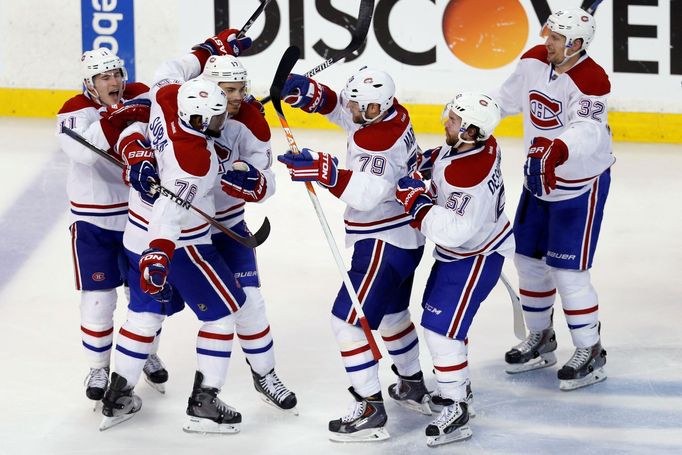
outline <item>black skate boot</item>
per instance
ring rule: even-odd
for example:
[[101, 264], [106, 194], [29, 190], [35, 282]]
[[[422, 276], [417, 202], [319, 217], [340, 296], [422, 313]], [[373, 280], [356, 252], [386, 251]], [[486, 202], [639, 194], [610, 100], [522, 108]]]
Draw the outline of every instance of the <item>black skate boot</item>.
[[127, 420], [131, 418], [141, 409], [142, 401], [138, 396], [134, 394], [132, 387], [128, 387], [126, 379], [114, 372], [111, 376], [111, 382], [107, 390], [104, 395], [102, 402], [103, 407], [102, 412], [104, 416], [100, 425], [99, 430], [103, 431]]
[[397, 383], [391, 384], [388, 388], [388, 395], [395, 400], [399, 405], [426, 415], [432, 415], [430, 406], [429, 408], [430, 393], [426, 388], [423, 378], [423, 374], [421, 371], [411, 376], [401, 376], [398, 372], [396, 365], [391, 365], [391, 369], [398, 377]]
[[240, 413], [220, 400], [217, 396], [220, 391], [219, 389], [201, 386], [204, 378], [203, 373], [196, 371], [195, 378], [192, 394], [188, 401], [188, 406], [186, 412], [188, 416], [182, 430], [187, 432], [206, 433], [234, 433], [239, 432], [239, 425], [242, 419]]
[[287, 388], [281, 381], [273, 369], [270, 372], [262, 376], [252, 370], [253, 381], [255, 389], [260, 393], [263, 400], [269, 404], [281, 410], [286, 410], [298, 415], [298, 412], [295, 407], [297, 403], [296, 395]]
[[554, 352], [557, 348], [555, 333], [552, 327], [539, 332], [530, 332], [525, 340], [515, 346], [505, 354], [505, 360], [507, 364], [505, 371], [510, 374], [519, 373], [547, 367], [556, 364], [556, 356]]
[[448, 399], [443, 399], [444, 406], [438, 418], [428, 425], [425, 431], [427, 439], [427, 445], [431, 447], [467, 439], [472, 436], [472, 431], [468, 425], [469, 417], [468, 408], [466, 402], [462, 401], [455, 401]]
[[[440, 413], [442, 411], [443, 407], [452, 404], [453, 400], [447, 399], [442, 396], [440, 390], [431, 393], [430, 407], [432, 412]], [[470, 382], [471, 381], [467, 381], [466, 386], [466, 397], [464, 401], [467, 405], [468, 413], [470, 419], [476, 416], [475, 410], [473, 406], [473, 394]]]
[[101, 401], [108, 385], [109, 375], [109, 367], [95, 368], [90, 368], [90, 370], [84, 381], [86, 386], [86, 395], [90, 400]]
[[153, 388], [159, 392], [165, 394], [165, 384], [168, 380], [168, 372], [160, 358], [155, 354], [150, 354], [147, 359], [144, 365], [143, 370], [146, 382]]
[[599, 341], [595, 345], [585, 348], [576, 348], [573, 355], [565, 365], [559, 370], [557, 374], [560, 381], [560, 390], [569, 391], [603, 381], [607, 378], [604, 368], [607, 353], [602, 347]]
[[381, 393], [365, 398], [362, 397], [356, 393], [352, 386], [348, 389], [355, 399], [353, 406], [348, 415], [344, 416], [339, 419], [330, 421], [329, 424], [330, 440], [340, 442], [354, 442], [377, 441], [384, 440], [389, 438], [389, 434], [384, 427], [387, 421], [387, 417]]

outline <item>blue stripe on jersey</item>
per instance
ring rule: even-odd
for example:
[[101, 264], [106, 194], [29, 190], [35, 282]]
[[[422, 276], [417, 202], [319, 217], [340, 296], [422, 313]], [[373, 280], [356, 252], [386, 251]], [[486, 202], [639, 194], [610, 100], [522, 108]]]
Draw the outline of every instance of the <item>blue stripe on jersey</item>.
[[362, 364], [354, 366], [349, 367], [345, 367], [346, 371], [350, 373], [353, 372], [358, 371], [369, 368], [377, 364], [378, 363], [376, 360], [372, 360], [372, 361]]
[[243, 209], [239, 211], [232, 214], [227, 215], [222, 217], [216, 217], [216, 220], [220, 222], [226, 221], [236, 217], [244, 214], [245, 212], [245, 210]]
[[209, 232], [210, 228], [210, 227], [201, 232], [197, 233], [197, 234], [186, 236], [181, 236], [177, 239], [180, 240], [190, 240], [195, 239], [201, 237], [205, 235]]
[[541, 312], [546, 311], [552, 308], [553, 305], [548, 306], [539, 308], [522, 305], [522, 307], [523, 311], [532, 312]]
[[108, 350], [111, 349], [112, 345], [111, 343], [105, 346], [101, 347], [96, 347], [89, 344], [83, 341], [82, 343], [84, 347], [92, 351], [97, 352], [103, 352]]
[[129, 350], [117, 344], [116, 349], [117, 350], [122, 353], [128, 356], [139, 359], [144, 360], [148, 359], [148, 354], [139, 353], [132, 351]]
[[149, 230], [143, 225], [139, 223], [129, 216], [128, 219], [129, 222], [135, 226], [145, 231]]
[[576, 191], [581, 190], [585, 188], [585, 185], [577, 187], [571, 187], [560, 185], [556, 185], [556, 189], [566, 190], [571, 191]]
[[590, 324], [582, 324], [574, 325], [568, 324], [568, 328], [571, 330], [573, 330], [581, 328], [586, 326]]
[[257, 354], [265, 352], [272, 348], [273, 344], [273, 343], [272, 339], [269, 344], [265, 346], [260, 348], [251, 349], [247, 349], [243, 347], [242, 346], [242, 351], [246, 354]]
[[210, 350], [196, 347], [196, 352], [199, 354], [210, 356], [226, 358], [230, 358], [231, 356], [231, 351], [220, 351]]
[[391, 356], [403, 354], [407, 352], [417, 345], [418, 343], [418, 338], [415, 338], [410, 344], [403, 348], [396, 350], [389, 350], [388, 352]]
[[110, 212], [103, 213], [76, 211], [78, 210], [70, 209], [71, 213], [81, 216], [94, 216], [98, 217], [111, 216], [125, 215], [128, 213], [128, 209], [122, 210], [124, 211]]
[[494, 246], [492, 247], [491, 251], [495, 251], [512, 235], [513, 231], [511, 228], [508, 233]]
[[401, 227], [410, 223], [413, 220], [410, 218], [403, 222], [385, 227], [378, 228], [370, 230], [359, 230], [346, 228], [345, 231], [348, 234], [367, 234], [379, 232]]

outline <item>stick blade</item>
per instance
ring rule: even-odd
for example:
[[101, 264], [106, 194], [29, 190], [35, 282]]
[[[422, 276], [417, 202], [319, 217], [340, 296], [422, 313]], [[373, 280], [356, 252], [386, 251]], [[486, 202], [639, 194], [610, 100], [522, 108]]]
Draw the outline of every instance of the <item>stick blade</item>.
[[270, 96], [273, 106], [279, 115], [283, 115], [281, 104], [281, 91], [288, 77], [300, 56], [300, 49], [296, 46], [290, 46], [283, 54], [276, 71], [270, 89]]

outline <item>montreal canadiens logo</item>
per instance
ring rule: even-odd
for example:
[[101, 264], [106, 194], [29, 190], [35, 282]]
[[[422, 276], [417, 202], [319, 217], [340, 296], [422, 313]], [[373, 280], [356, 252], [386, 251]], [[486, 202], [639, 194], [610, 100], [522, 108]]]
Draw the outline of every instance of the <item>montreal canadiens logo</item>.
[[537, 129], [547, 130], [559, 128], [563, 126], [559, 116], [562, 112], [562, 106], [561, 102], [550, 98], [538, 91], [529, 91], [530, 120]]
[[92, 277], [93, 281], [98, 282], [104, 281], [105, 279], [105, 273], [101, 272], [96, 272], [92, 274]]

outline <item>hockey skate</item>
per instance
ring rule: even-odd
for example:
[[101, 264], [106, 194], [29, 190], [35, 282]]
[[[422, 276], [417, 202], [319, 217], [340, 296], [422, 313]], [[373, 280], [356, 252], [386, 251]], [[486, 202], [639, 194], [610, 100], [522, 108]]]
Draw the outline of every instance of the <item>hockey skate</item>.
[[[105, 391], [108, 385], [109, 377], [109, 366], [101, 368], [91, 368], [85, 379], [84, 383], [86, 387], [86, 397], [97, 402], [102, 400]], [[95, 410], [97, 406], [96, 402], [95, 406]]]
[[391, 369], [398, 377], [397, 383], [391, 384], [388, 388], [388, 395], [392, 398], [401, 406], [426, 415], [432, 415], [429, 405], [430, 399], [430, 393], [426, 388], [423, 378], [423, 374], [421, 371], [414, 375], [406, 377], [399, 374], [395, 365], [391, 365]]
[[556, 339], [554, 330], [551, 327], [539, 332], [530, 332], [525, 340], [515, 346], [505, 354], [505, 360], [508, 365], [505, 370], [508, 374], [514, 374], [548, 367], [556, 363], [556, 356], [554, 352], [557, 347]]
[[469, 415], [467, 405], [464, 401], [456, 401], [444, 399], [444, 406], [440, 414], [432, 423], [428, 425], [425, 431], [428, 446], [433, 447], [453, 442], [467, 439], [472, 436], [472, 431], [468, 425]]
[[114, 372], [111, 376], [111, 382], [103, 398], [102, 403], [103, 407], [102, 412], [104, 416], [98, 430], [103, 431], [121, 423], [131, 418], [141, 409], [142, 401], [138, 396], [134, 394], [132, 387], [127, 387], [127, 383], [126, 379]]
[[235, 433], [239, 432], [239, 428], [242, 418], [240, 413], [220, 400], [217, 396], [220, 391], [219, 389], [207, 387], [202, 387], [203, 375], [200, 371], [196, 371], [193, 391], [188, 401], [188, 406], [186, 412], [188, 416], [183, 427], [184, 432], [199, 433], [216, 433], [220, 434]]
[[278, 409], [291, 412], [295, 415], [298, 415], [298, 411], [296, 408], [297, 400], [296, 395], [287, 388], [281, 381], [273, 369], [262, 377], [252, 370], [254, 386], [261, 396], [264, 401]]
[[[430, 394], [431, 396], [430, 407], [432, 412], [440, 413], [442, 411], [443, 407], [448, 405], [448, 401], [449, 402], [453, 401], [442, 396], [440, 391], [438, 390]], [[473, 406], [473, 394], [470, 383], [471, 382], [467, 381], [466, 388], [466, 397], [464, 400], [467, 405], [468, 413], [470, 419], [476, 416], [475, 410]]]
[[602, 347], [599, 341], [595, 345], [585, 348], [576, 348], [572, 356], [566, 364], [559, 370], [557, 374], [560, 381], [560, 390], [568, 391], [587, 386], [599, 382], [604, 381], [607, 377], [604, 367], [607, 353]]
[[159, 357], [155, 354], [150, 354], [145, 363], [143, 369], [145, 380], [149, 385], [160, 393], [165, 394], [165, 384], [168, 379], [168, 373]]
[[352, 386], [348, 389], [355, 399], [352, 407], [347, 415], [340, 418], [329, 422], [329, 436], [330, 440], [338, 442], [358, 442], [381, 441], [389, 438], [389, 434], [384, 427], [387, 421], [387, 417], [382, 397], [380, 392], [376, 395], [370, 397], [364, 398], [357, 394]]

